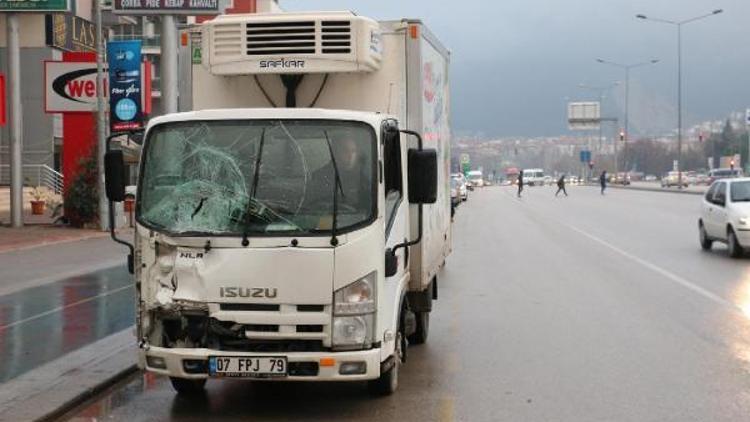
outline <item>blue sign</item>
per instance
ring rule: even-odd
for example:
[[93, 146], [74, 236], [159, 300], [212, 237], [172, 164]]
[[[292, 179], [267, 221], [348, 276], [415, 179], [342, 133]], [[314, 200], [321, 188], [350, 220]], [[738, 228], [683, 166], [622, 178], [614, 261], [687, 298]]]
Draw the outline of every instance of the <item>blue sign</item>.
[[141, 74], [141, 40], [121, 41], [108, 42], [107, 51], [109, 74], [110, 120], [111, 131], [116, 132], [139, 129], [143, 127], [143, 120]]
[[587, 163], [591, 162], [591, 151], [587, 150], [582, 150], [579, 155], [580, 159], [580, 162]]

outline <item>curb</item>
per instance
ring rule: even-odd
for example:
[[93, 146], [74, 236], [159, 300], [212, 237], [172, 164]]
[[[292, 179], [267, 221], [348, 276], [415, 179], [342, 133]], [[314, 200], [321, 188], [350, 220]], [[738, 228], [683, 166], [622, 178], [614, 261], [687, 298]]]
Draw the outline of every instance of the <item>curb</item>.
[[653, 192], [668, 193], [688, 195], [697, 195], [701, 196], [705, 195], [705, 192], [693, 191], [679, 190], [675, 190], [660, 188], [656, 188], [633, 186], [627, 186], [607, 185], [608, 190], [610, 188], [626, 190], [641, 191]]
[[114, 384], [137, 371], [136, 360], [136, 342], [132, 327], [106, 337], [8, 381], [0, 386], [0, 408], [4, 409], [0, 415], [0, 421], [45, 421], [57, 419], [64, 415]]
[[53, 240], [49, 240], [33, 243], [21, 244], [17, 246], [13, 245], [4, 246], [0, 246], [0, 254], [12, 252], [23, 251], [46, 246], [50, 246], [94, 239], [103, 238], [109, 236], [109, 232], [104, 232], [100, 233], [94, 233], [86, 236], [70, 237], [58, 237]]

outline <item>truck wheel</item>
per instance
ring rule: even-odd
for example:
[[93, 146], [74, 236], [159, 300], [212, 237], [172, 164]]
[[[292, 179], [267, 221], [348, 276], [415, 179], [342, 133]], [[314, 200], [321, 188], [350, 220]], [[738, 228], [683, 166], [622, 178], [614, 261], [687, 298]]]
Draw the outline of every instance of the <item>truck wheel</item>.
[[411, 335], [408, 338], [410, 344], [423, 344], [427, 341], [429, 330], [429, 326], [430, 312], [415, 312], [416, 320], [416, 331]]
[[193, 396], [201, 394], [204, 392], [204, 388], [206, 383], [206, 379], [190, 379], [174, 377], [170, 377], [170, 381], [173, 387], [177, 392], [178, 394], [188, 396]]
[[398, 384], [398, 378], [399, 368], [402, 362], [403, 356], [403, 352], [404, 342], [400, 328], [396, 341], [396, 349], [393, 357], [394, 363], [390, 369], [382, 373], [378, 379], [368, 381], [368, 389], [370, 394], [378, 396], [387, 396], [392, 394], [397, 390]]

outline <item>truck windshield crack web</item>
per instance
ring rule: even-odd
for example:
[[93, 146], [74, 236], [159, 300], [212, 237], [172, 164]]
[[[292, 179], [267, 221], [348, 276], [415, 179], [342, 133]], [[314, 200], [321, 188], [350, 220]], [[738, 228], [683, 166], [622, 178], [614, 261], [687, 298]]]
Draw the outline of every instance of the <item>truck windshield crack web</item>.
[[[341, 169], [342, 211], [336, 218], [338, 228], [355, 225], [372, 217], [373, 203], [374, 135], [364, 124], [330, 121], [230, 120], [224, 121], [182, 122], [159, 125], [150, 132], [146, 144], [140, 215], [141, 221], [177, 235], [263, 233], [294, 234], [331, 232], [333, 212], [330, 196], [336, 177], [332, 159], [346, 163], [346, 168]], [[330, 151], [323, 133], [329, 133], [333, 151]]]

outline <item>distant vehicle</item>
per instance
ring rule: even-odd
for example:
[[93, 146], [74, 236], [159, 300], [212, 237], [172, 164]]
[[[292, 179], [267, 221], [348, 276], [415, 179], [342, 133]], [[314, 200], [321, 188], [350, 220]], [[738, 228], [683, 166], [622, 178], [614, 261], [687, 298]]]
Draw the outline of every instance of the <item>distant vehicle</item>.
[[528, 186], [543, 186], [545, 177], [543, 169], [524, 169], [523, 174], [524, 184]]
[[518, 180], [519, 174], [520, 172], [518, 168], [514, 167], [510, 167], [505, 170], [505, 176], [507, 181], [509, 181], [508, 185], [516, 185]]
[[483, 187], [484, 185], [484, 181], [482, 172], [478, 170], [474, 170], [467, 172], [467, 177], [470, 184], [474, 187]]
[[[679, 172], [675, 171], [670, 171], [662, 178], [661, 183], [662, 188], [667, 188], [675, 186], [675, 187], [679, 186]], [[685, 176], [685, 172], [683, 172], [682, 183], [683, 188], [688, 186], [687, 179]]]
[[454, 173], [451, 175], [451, 179], [456, 181], [459, 185], [459, 191], [458, 191], [461, 201], [467, 201], [468, 197], [468, 186], [467, 180], [462, 173]]
[[570, 175], [572, 176], [568, 176], [567, 183], [570, 185], [574, 185], [579, 183], [579, 179], [578, 176]]
[[653, 175], [647, 175], [644, 177], [644, 181], [649, 182], [653, 182], [658, 180], [657, 176]]
[[458, 206], [462, 201], [460, 190], [462, 184], [459, 180], [455, 178], [451, 178], [451, 203], [453, 207]]
[[551, 185], [553, 184], [553, 180], [551, 176], [547, 175], [543, 177], [544, 183], [544, 185]]
[[701, 214], [699, 221], [699, 236], [701, 247], [705, 250], [710, 250], [714, 241], [726, 243], [731, 257], [736, 258], [741, 257], [746, 249], [750, 248], [750, 178], [735, 178], [714, 181], [703, 199]]
[[695, 178], [695, 184], [698, 185], [710, 185], [711, 182], [710, 178], [707, 174], [703, 173], [696, 173]]
[[708, 175], [709, 179], [709, 183], [712, 183], [717, 180], [721, 179], [737, 177], [743, 177], [742, 170], [738, 169], [724, 168], [716, 169], [710, 171]]
[[612, 176], [610, 182], [614, 184], [622, 185], [626, 186], [631, 184], [630, 174], [624, 172], [620, 172], [615, 175]]

